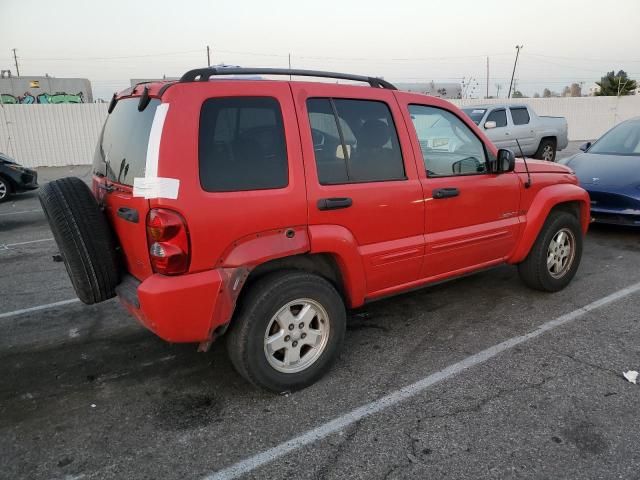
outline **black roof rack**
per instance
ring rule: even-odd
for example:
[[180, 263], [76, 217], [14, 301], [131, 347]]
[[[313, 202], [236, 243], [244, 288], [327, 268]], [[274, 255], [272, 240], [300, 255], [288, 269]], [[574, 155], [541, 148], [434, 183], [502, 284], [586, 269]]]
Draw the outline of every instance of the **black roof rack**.
[[206, 67], [188, 71], [181, 77], [180, 82], [208, 81], [211, 76], [224, 75], [272, 75], [303, 76], [323, 78], [330, 78], [364, 82], [375, 88], [381, 88], [394, 90], [398, 90], [394, 85], [380, 78], [373, 77], [332, 72], [297, 69], [263, 68], [218, 67]]

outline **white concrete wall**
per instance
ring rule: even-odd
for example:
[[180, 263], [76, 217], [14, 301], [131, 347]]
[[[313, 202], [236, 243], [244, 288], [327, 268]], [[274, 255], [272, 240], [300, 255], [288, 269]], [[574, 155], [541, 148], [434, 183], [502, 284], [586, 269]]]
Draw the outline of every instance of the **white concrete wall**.
[[108, 104], [90, 104], [30, 105], [0, 105], [0, 151], [13, 157], [20, 163], [28, 167], [78, 165], [91, 163], [100, 131], [107, 114]]
[[[0, 152], [7, 153], [27, 167], [78, 165], [91, 163], [98, 136], [107, 114], [107, 104], [81, 104], [77, 105], [0, 105]], [[548, 99], [512, 99], [511, 103], [527, 103], [540, 115], [565, 116], [568, 121], [570, 140], [588, 140], [595, 139], [619, 122], [640, 115], [640, 96], [617, 97], [552, 98]], [[504, 98], [494, 100], [453, 100], [458, 105], [471, 105], [485, 103], [505, 103]]]

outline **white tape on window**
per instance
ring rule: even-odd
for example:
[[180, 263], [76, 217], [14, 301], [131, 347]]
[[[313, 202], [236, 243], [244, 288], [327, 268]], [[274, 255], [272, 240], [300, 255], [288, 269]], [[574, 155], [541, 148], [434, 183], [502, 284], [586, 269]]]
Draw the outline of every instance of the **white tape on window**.
[[159, 105], [156, 109], [150, 132], [147, 150], [145, 170], [145, 178], [138, 177], [134, 178], [133, 193], [133, 197], [143, 197], [146, 199], [158, 198], [177, 199], [179, 188], [179, 180], [172, 178], [158, 177], [158, 167], [161, 138], [164, 124], [169, 107], [169, 103], [164, 103]]
[[156, 109], [150, 132], [146, 158], [145, 177], [150, 178], [154, 178], [158, 176], [158, 167], [160, 144], [163, 127], [169, 107], [169, 103], [161, 103]]
[[179, 179], [160, 177], [137, 177], [134, 178], [133, 193], [133, 197], [143, 197], [146, 199], [158, 198], [177, 199], [179, 188]]

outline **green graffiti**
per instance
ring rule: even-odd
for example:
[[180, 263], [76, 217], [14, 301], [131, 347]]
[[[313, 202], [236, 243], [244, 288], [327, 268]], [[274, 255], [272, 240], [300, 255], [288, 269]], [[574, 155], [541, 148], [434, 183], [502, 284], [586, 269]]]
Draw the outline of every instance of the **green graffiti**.
[[4, 93], [0, 95], [0, 100], [2, 104], [75, 104], [84, 103], [84, 94], [80, 92], [76, 94], [71, 94], [64, 92], [56, 92], [55, 94], [43, 93], [35, 96], [29, 92], [25, 92], [22, 96], [17, 97], [11, 94]]
[[19, 103], [19, 99], [14, 96], [10, 94], [6, 94], [2, 93], [4, 94], [0, 94], [0, 103], [5, 104], [15, 104]]
[[81, 92], [74, 94], [70, 94], [63, 92], [58, 92], [54, 94], [48, 94], [46, 93], [38, 95], [38, 102], [42, 104], [51, 104], [74, 103], [72, 104], [84, 103], [83, 93]]

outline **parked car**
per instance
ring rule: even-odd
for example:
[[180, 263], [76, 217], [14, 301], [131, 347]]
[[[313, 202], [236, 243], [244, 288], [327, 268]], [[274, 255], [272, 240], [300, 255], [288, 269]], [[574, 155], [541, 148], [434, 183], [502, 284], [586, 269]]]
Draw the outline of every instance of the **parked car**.
[[590, 195], [592, 215], [595, 221], [603, 223], [640, 226], [640, 116], [621, 123], [610, 130], [594, 143], [588, 142], [579, 147], [582, 152], [561, 161], [574, 170], [581, 184]]
[[38, 188], [37, 177], [37, 172], [33, 170], [23, 167], [10, 157], [0, 152], [0, 202], [5, 201], [13, 194], [36, 189]]
[[[385, 80], [344, 74], [295, 70], [208, 68], [189, 71], [178, 81], [138, 85], [114, 96], [95, 152], [93, 192], [78, 178], [67, 178], [48, 183], [39, 195], [78, 297], [87, 304], [98, 303], [117, 294], [126, 308], [148, 328], [169, 342], [197, 342], [203, 350], [226, 332], [227, 346], [234, 367], [250, 382], [273, 391], [297, 390], [317, 380], [328, 368], [340, 349], [346, 330], [345, 307], [354, 308], [377, 299], [500, 264], [517, 264], [521, 277], [532, 288], [552, 292], [564, 288], [576, 274], [590, 217], [588, 196], [566, 166], [533, 160], [526, 167], [508, 150], [498, 150], [458, 108], [438, 98], [398, 91]], [[347, 84], [269, 80], [207, 80], [213, 76], [235, 74], [329, 77], [370, 83], [368, 87]], [[439, 129], [437, 142], [431, 128]]]
[[568, 127], [566, 119], [562, 117], [538, 116], [528, 105], [504, 104], [482, 105], [462, 109], [484, 132], [498, 148], [509, 148], [519, 154], [519, 148], [516, 142], [517, 138], [524, 155], [548, 161], [555, 161], [557, 151], [562, 150], [568, 146]]

